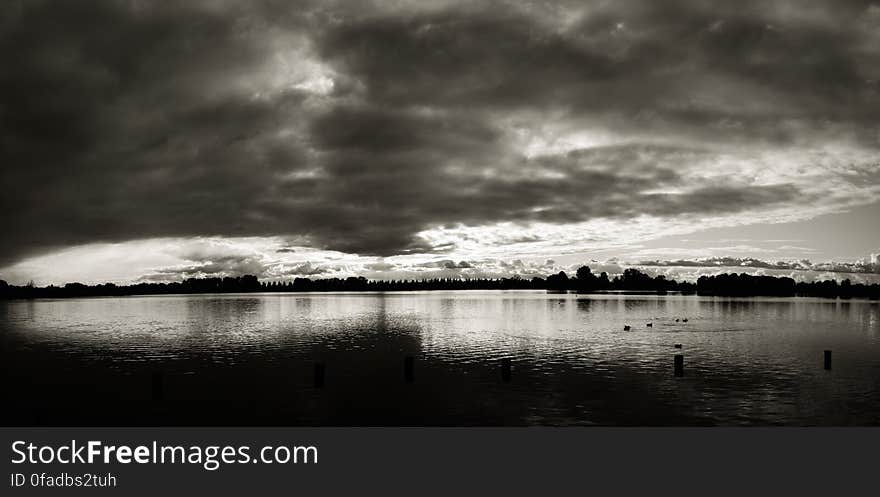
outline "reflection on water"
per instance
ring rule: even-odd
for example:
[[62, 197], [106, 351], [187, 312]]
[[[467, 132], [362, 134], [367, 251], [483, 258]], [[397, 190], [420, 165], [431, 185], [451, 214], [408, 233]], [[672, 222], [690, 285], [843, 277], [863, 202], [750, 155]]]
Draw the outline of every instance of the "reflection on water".
[[[382, 425], [590, 424], [687, 425], [776, 424], [804, 425], [877, 424], [880, 410], [880, 322], [877, 302], [806, 299], [719, 299], [690, 296], [554, 295], [532, 292], [429, 292], [374, 294], [265, 294], [164, 296], [0, 302], [0, 328], [7, 406], [3, 421], [14, 424], [283, 424]], [[163, 373], [164, 401], [151, 401], [150, 380], [152, 372]], [[415, 382], [403, 382], [403, 357], [415, 356]], [[313, 387], [314, 362], [326, 364], [325, 388]], [[498, 369], [501, 358], [513, 359], [512, 382], [503, 382]], [[672, 377], [673, 354], [685, 355], [685, 378]], [[833, 371], [822, 369], [822, 350], [833, 349]]]

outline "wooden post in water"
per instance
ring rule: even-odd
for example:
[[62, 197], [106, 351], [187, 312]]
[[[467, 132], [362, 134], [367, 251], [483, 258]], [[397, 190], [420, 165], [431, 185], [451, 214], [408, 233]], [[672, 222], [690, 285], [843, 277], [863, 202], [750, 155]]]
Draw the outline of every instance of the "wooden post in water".
[[674, 357], [674, 375], [677, 377], [683, 377], [684, 373], [683, 366], [684, 362], [682, 354], [676, 354]]
[[831, 370], [832, 368], [832, 351], [830, 350], [824, 350], [824, 369], [827, 370]]
[[501, 363], [501, 376], [503, 382], [509, 382], [511, 379], [511, 358], [502, 358]]
[[414, 356], [406, 356], [404, 360], [404, 378], [406, 383], [412, 383], [414, 380]]
[[317, 361], [314, 365], [314, 388], [323, 388], [325, 381], [325, 364]]
[[152, 400], [155, 402], [164, 400], [163, 377], [163, 373], [158, 371], [152, 373], [151, 382]]

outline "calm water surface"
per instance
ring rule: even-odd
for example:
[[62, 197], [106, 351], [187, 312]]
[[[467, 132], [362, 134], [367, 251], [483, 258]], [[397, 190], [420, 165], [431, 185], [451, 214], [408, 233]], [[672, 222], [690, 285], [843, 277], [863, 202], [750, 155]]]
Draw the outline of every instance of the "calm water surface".
[[[880, 424], [880, 305], [876, 302], [795, 298], [773, 299], [731, 299], [688, 296], [588, 295], [512, 292], [458, 292], [189, 295], [0, 302], [0, 326], [7, 424], [536, 425], [817, 425]], [[404, 382], [403, 362], [406, 355], [415, 357], [414, 382]], [[325, 387], [314, 387], [314, 362], [326, 364]], [[154, 372], [162, 372], [162, 401], [151, 400]], [[685, 377], [673, 377], [673, 355], [685, 354]], [[512, 358], [512, 381], [501, 381], [500, 358]], [[833, 349], [833, 370], [823, 370], [823, 349]]]

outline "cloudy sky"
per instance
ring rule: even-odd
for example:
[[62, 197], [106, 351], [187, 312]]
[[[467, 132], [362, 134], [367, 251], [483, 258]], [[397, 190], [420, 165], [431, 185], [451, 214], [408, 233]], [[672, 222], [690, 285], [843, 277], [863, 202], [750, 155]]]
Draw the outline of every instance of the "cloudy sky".
[[641, 261], [654, 268], [708, 269], [743, 262], [761, 270], [870, 271], [865, 259], [880, 251], [880, 4], [864, 1], [452, 1], [189, 1], [185, 2], [5, 0], [0, 7], [0, 162], [2, 239], [0, 277], [12, 282], [175, 280], [185, 276], [252, 273], [264, 278], [361, 274], [371, 277], [474, 274], [537, 274], [590, 261], [600, 268]]

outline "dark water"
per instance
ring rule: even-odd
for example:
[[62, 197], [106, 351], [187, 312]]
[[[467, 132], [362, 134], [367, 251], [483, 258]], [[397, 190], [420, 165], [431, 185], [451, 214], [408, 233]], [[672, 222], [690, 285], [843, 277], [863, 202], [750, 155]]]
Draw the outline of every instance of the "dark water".
[[[810, 299], [729, 299], [682, 296], [551, 295], [533, 292], [428, 292], [375, 294], [265, 294], [165, 296], [0, 302], [0, 343], [2, 350], [5, 424], [393, 425], [880, 425], [880, 306], [875, 302]], [[685, 377], [673, 377], [673, 355], [680, 352], [685, 356]], [[314, 387], [314, 362], [325, 363], [324, 388]], [[404, 357], [414, 356], [414, 382], [404, 382]], [[512, 358], [511, 382], [501, 381], [500, 359]], [[161, 372], [161, 400], [152, 400], [154, 372]], [[823, 349], [833, 349], [833, 370], [823, 369]]]

